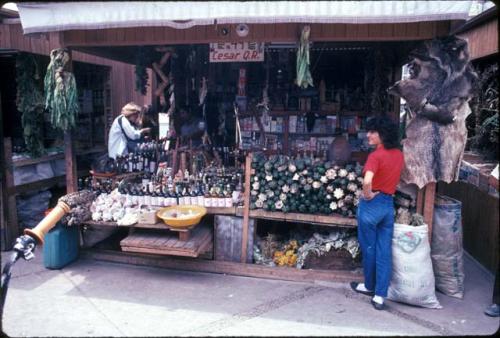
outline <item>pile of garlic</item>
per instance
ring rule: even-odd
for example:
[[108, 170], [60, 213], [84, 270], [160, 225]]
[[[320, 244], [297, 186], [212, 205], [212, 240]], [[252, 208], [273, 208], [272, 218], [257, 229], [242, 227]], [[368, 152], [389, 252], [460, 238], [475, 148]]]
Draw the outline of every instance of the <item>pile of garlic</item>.
[[93, 202], [90, 209], [92, 213], [92, 221], [113, 221], [118, 222], [119, 225], [130, 225], [137, 222], [140, 209], [140, 206], [132, 204], [131, 200], [127, 199], [125, 195], [119, 193], [117, 188], [110, 193], [101, 193]]

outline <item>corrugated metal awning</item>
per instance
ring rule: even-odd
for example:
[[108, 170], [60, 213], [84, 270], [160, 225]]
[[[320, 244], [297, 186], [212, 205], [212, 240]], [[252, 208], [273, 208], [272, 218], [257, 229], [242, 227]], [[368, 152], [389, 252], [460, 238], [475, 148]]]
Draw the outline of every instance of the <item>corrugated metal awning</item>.
[[473, 1], [260, 1], [239, 2], [235, 1], [216, 1], [198, 2], [187, 1], [183, 2], [70, 2], [50, 3], [30, 2], [17, 4], [24, 33], [28, 33], [85, 29], [96, 29], [129, 27], [165, 26], [182, 29], [199, 25], [207, 25], [218, 23], [346, 23], [356, 24], [377, 23], [395, 23], [444, 20], [467, 20]]

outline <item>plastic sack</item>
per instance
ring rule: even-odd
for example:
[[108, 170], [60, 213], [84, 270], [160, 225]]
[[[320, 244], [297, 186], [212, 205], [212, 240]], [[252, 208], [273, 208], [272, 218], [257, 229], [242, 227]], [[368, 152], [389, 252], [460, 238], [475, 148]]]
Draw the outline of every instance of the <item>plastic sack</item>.
[[51, 192], [48, 190], [30, 194], [26, 194], [16, 197], [16, 204], [17, 208], [18, 222], [21, 228], [32, 228], [36, 226], [44, 217], [44, 212], [48, 209], [50, 200], [52, 196]]
[[392, 277], [388, 292], [388, 299], [395, 301], [423, 307], [437, 309], [442, 307], [436, 297], [435, 292], [435, 282], [431, 259], [427, 225], [417, 226], [413, 226], [395, 223], [392, 244]]
[[463, 244], [462, 239], [463, 238], [461, 212], [461, 202], [446, 196], [437, 196], [434, 208], [431, 250], [431, 256], [434, 270], [436, 287], [439, 291], [449, 296], [463, 299], [464, 289]]

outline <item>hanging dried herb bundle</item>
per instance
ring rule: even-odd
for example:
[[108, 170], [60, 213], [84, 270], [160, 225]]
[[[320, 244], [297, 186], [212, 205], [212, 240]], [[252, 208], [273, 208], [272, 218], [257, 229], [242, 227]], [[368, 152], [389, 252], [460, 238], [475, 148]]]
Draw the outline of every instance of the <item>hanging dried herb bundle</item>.
[[498, 64], [492, 64], [479, 73], [479, 80], [477, 84], [477, 94], [474, 100], [473, 110], [475, 115], [475, 136], [471, 137], [472, 145], [487, 156], [493, 159], [498, 159], [499, 116], [498, 107]]
[[136, 75], [135, 86], [135, 90], [143, 95], [146, 95], [147, 86], [148, 78], [147, 67], [150, 62], [147, 55], [144, 47], [138, 47], [136, 54], [135, 77]]
[[299, 46], [297, 53], [296, 66], [296, 77], [297, 75], [296, 83], [298, 86], [305, 89], [309, 86], [313, 86], [313, 80], [309, 69], [310, 65], [309, 46], [310, 26], [305, 26], [302, 31], [301, 34]]
[[22, 114], [22, 120], [23, 134], [27, 149], [32, 157], [40, 157], [45, 151], [43, 144], [43, 104], [44, 106], [43, 95], [36, 81], [39, 79], [38, 69], [35, 58], [30, 54], [20, 53], [16, 60], [16, 72], [17, 94], [16, 102], [17, 108]]
[[45, 108], [49, 110], [51, 114], [51, 122], [54, 128], [66, 131], [75, 126], [76, 116], [79, 111], [78, 97], [77, 93], [76, 82], [74, 76], [71, 72], [63, 70], [70, 60], [69, 52], [65, 49], [53, 49], [50, 54], [51, 60], [46, 73], [44, 81], [45, 91]]

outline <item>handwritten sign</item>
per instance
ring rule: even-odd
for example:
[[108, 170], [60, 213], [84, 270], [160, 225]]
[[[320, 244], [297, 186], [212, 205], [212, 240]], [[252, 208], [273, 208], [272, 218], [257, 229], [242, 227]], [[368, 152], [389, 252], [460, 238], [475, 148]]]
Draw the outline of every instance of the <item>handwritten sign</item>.
[[264, 61], [264, 43], [252, 42], [235, 42], [233, 43], [210, 43], [210, 59], [209, 57], [210, 62], [260, 62]]

